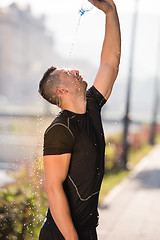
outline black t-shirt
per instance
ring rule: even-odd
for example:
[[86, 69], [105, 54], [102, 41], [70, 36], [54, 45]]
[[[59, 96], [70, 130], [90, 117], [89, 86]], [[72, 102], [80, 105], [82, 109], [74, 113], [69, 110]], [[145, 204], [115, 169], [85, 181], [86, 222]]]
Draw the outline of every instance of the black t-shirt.
[[[66, 153], [71, 153], [70, 163], [67, 177], [63, 184], [63, 187], [68, 200], [73, 222], [77, 231], [90, 230], [98, 225], [98, 212], [97, 210], [99, 193], [102, 180], [104, 173], [104, 162], [105, 142], [100, 113], [101, 108], [106, 101], [93, 85], [86, 93], [87, 102], [86, 113], [82, 114], [77, 114], [67, 110], [62, 110], [47, 129], [44, 135], [44, 155], [58, 155]], [[48, 210], [46, 220], [43, 227], [54, 229], [57, 229], [56, 225], [52, 217], [49, 208]]]

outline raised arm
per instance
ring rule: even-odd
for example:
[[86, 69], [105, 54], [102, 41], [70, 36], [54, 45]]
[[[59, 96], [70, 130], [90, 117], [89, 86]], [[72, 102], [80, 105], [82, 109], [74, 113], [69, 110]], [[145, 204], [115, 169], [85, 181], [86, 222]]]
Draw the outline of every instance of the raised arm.
[[65, 239], [66, 240], [78, 240], [78, 236], [73, 224], [70, 213], [70, 211], [67, 199], [63, 189], [63, 183], [67, 175], [70, 161], [71, 153], [66, 153], [68, 154], [56, 155], [50, 155], [44, 156], [44, 166], [45, 172], [46, 186], [46, 190], [48, 198], [51, 213], [53, 218], [55, 222]]
[[117, 12], [116, 7], [113, 1], [111, 0], [91, 0], [92, 3], [99, 9], [103, 11], [106, 15], [105, 33], [103, 45], [101, 53], [101, 57], [100, 66], [95, 79], [94, 84], [95, 88], [104, 96], [106, 100], [108, 99], [111, 93], [114, 82], [117, 76], [119, 67], [121, 50], [121, 38], [119, 21]]

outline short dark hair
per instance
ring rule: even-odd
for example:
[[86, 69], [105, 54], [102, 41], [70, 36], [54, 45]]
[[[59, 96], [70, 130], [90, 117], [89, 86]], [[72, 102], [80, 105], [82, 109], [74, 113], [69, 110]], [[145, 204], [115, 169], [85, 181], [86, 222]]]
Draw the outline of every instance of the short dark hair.
[[50, 75], [58, 68], [54, 66], [49, 67], [47, 70], [44, 74], [41, 80], [40, 81], [39, 85], [39, 89], [38, 91], [43, 98], [52, 104], [57, 105], [59, 105], [59, 98], [55, 92], [54, 93], [54, 89], [58, 86], [58, 82], [59, 84], [60, 82], [58, 74], [56, 75]]

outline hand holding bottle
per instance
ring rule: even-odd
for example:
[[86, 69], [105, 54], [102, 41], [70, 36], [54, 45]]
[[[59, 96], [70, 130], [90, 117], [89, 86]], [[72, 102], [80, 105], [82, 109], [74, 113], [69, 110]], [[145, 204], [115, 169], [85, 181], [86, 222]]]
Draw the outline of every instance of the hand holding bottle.
[[89, 11], [93, 9], [93, 4], [92, 4], [87, 0], [82, 0], [81, 9], [79, 10], [79, 14], [82, 16], [84, 13]]
[[111, 11], [116, 8], [115, 4], [113, 0], [87, 0], [94, 5], [96, 7], [101, 10], [106, 14], [111, 13], [109, 12], [113, 12]]

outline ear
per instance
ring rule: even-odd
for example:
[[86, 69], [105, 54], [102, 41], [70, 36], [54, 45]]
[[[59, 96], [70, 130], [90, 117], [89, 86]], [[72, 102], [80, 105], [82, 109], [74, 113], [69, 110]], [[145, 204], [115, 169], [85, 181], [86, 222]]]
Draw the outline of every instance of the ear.
[[68, 90], [63, 88], [64, 87], [57, 87], [55, 90], [55, 91], [57, 95], [61, 95], [61, 96], [66, 94], [67, 92], [68, 94]]

